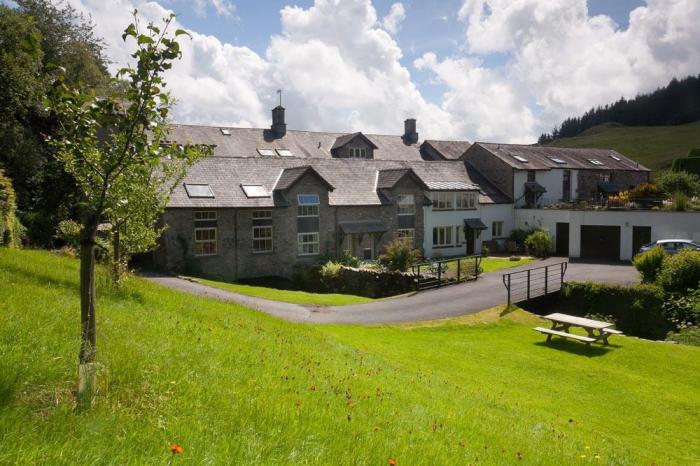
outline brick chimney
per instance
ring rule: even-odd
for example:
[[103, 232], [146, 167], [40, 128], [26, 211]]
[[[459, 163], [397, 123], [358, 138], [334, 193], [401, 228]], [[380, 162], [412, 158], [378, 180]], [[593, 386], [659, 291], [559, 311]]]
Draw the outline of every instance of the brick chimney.
[[285, 108], [279, 105], [272, 110], [272, 120], [271, 131], [278, 137], [283, 137], [286, 133], [285, 112]]
[[416, 119], [412, 118], [404, 120], [404, 131], [403, 138], [405, 143], [410, 144], [415, 144], [418, 140], [418, 134], [416, 131]]

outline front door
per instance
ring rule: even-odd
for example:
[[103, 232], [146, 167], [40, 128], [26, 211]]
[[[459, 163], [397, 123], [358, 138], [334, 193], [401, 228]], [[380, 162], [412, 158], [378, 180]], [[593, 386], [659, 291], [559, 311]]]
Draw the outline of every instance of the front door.
[[474, 243], [475, 241], [475, 237], [474, 230], [470, 228], [466, 228], [465, 231], [466, 253], [467, 257], [474, 254], [475, 247]]
[[633, 248], [632, 253], [632, 257], [637, 254], [642, 246], [651, 242], [651, 227], [647, 226], [633, 226], [633, 235], [632, 244]]
[[569, 223], [565, 223], [557, 222], [556, 225], [556, 255], [561, 256], [568, 257], [569, 253]]

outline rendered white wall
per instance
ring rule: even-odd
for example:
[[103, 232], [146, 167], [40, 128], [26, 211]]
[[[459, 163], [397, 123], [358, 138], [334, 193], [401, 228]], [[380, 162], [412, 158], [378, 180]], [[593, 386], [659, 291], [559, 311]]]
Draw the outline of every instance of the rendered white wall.
[[678, 238], [700, 241], [700, 212], [630, 211], [585, 211], [546, 209], [514, 209], [515, 221], [515, 227], [526, 229], [534, 227], [541, 227], [547, 229], [555, 238], [557, 222], [569, 223], [569, 256], [575, 258], [580, 257], [580, 225], [596, 225], [621, 226], [620, 251], [620, 260], [630, 260], [632, 256], [632, 232], [634, 226], [647, 226], [651, 227], [652, 240]]

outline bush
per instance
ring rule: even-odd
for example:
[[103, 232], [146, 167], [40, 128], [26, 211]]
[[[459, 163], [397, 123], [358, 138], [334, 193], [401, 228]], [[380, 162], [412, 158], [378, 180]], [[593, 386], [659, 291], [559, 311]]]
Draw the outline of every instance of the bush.
[[700, 285], [700, 253], [689, 249], [680, 250], [677, 254], [668, 257], [663, 263], [661, 270], [658, 275], [657, 280], [658, 284], [667, 292], [685, 292], [689, 290], [696, 290]]
[[687, 155], [688, 158], [696, 158], [696, 157], [700, 158], [700, 148], [692, 148], [694, 149], [690, 149]]
[[700, 346], [700, 326], [694, 326], [681, 329], [678, 333], [670, 332], [666, 340], [674, 341], [678, 343], [687, 345]]
[[336, 283], [343, 267], [341, 263], [336, 262], [328, 261], [321, 267], [320, 272], [321, 281], [326, 288], [333, 291], [336, 287]]
[[357, 268], [360, 264], [360, 259], [354, 256], [348, 251], [344, 250], [341, 254], [337, 261], [337, 263], [350, 267]]
[[673, 293], [668, 295], [663, 304], [662, 309], [664, 314], [677, 328], [682, 329], [688, 327], [700, 325], [700, 290], [694, 290], [687, 294]]
[[660, 173], [656, 178], [656, 183], [661, 190], [670, 198], [678, 194], [681, 194], [687, 197], [693, 197], [700, 194], [700, 180], [697, 175], [684, 171], [672, 171], [668, 170]]
[[516, 262], [521, 260], [521, 257], [519, 256], [510, 256], [509, 259], [509, 261]]
[[528, 235], [528, 232], [522, 229], [513, 229], [510, 234], [509, 239], [515, 242], [518, 247], [522, 247], [525, 243], [525, 241]]
[[685, 212], [687, 209], [689, 204], [689, 200], [687, 196], [681, 193], [675, 193], [671, 201], [670, 209], [677, 212]]
[[634, 266], [640, 274], [644, 283], [655, 283], [664, 261], [667, 255], [663, 248], [659, 246], [656, 246], [650, 250], [635, 256], [632, 261]]
[[553, 241], [551, 236], [547, 231], [541, 230], [536, 230], [529, 234], [525, 240], [525, 244], [527, 247], [530, 254], [536, 257], [547, 257], [553, 246]]
[[419, 261], [421, 255], [420, 251], [412, 248], [410, 244], [404, 240], [400, 239], [395, 239], [386, 246], [383, 254], [379, 256], [378, 261], [382, 266], [389, 270], [406, 272], [410, 266]]
[[80, 237], [82, 230], [82, 225], [73, 220], [64, 220], [58, 223], [55, 235], [56, 238], [62, 241], [67, 245], [77, 251], [80, 251]]
[[488, 247], [484, 245], [482, 245], [481, 250], [481, 256], [484, 257], [488, 257], [490, 252]]
[[0, 170], [0, 245], [5, 245], [11, 247], [19, 247], [21, 244], [21, 236], [24, 230], [16, 215], [16, 196], [10, 179], [4, 175], [3, 170]]
[[634, 201], [635, 200], [646, 200], [663, 199], [663, 193], [661, 189], [655, 184], [651, 183], [641, 183], [629, 191], [629, 199]]
[[664, 339], [670, 331], [675, 329], [673, 323], [668, 320], [662, 310], [665, 297], [663, 290], [656, 286], [648, 285], [639, 285], [631, 287], [611, 286], [601, 284], [568, 282], [560, 295], [556, 304], [556, 310], [568, 314], [584, 316], [593, 314], [611, 316], [619, 329], [629, 335], [653, 339]]

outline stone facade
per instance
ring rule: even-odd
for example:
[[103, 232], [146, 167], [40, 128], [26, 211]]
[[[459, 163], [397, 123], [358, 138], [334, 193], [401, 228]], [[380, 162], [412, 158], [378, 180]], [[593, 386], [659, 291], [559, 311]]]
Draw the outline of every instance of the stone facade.
[[475, 169], [501, 191], [506, 194], [512, 199], [514, 196], [514, 171], [512, 167], [498, 158], [482, 147], [477, 144], [473, 144], [466, 152], [462, 158], [467, 164]]
[[576, 193], [577, 199], [595, 199], [599, 191], [598, 185], [602, 180], [602, 175], [609, 175], [610, 179], [610, 183], [618, 185], [620, 189], [626, 190], [638, 185], [649, 181], [649, 172], [643, 171], [611, 170], [578, 170], [578, 188]]
[[[413, 194], [416, 203], [415, 226], [416, 246], [423, 243], [423, 191], [412, 179], [404, 178], [387, 194], [393, 204], [367, 206], [330, 206], [327, 187], [315, 176], [307, 174], [294, 184], [284, 195], [289, 202], [289, 207], [222, 209], [167, 209], [162, 220], [168, 227], [161, 240], [161, 246], [156, 252], [157, 263], [169, 271], [219, 277], [229, 280], [268, 276], [291, 276], [293, 267], [297, 263], [314, 263], [323, 257], [335, 257], [343, 250], [347, 240], [341, 233], [339, 226], [341, 222], [379, 221], [387, 231], [382, 234], [356, 234], [354, 242], [354, 255], [361, 258], [364, 248], [373, 248], [372, 257], [376, 258], [393, 238], [398, 227], [397, 206], [393, 203], [399, 194]], [[319, 247], [318, 255], [298, 255], [298, 236], [297, 196], [301, 194], [315, 194], [319, 196], [319, 215], [318, 219]], [[217, 245], [216, 254], [208, 256], [198, 256], [194, 254], [195, 233], [195, 211], [216, 211]], [[253, 253], [253, 219], [254, 211], [270, 211], [273, 230], [273, 251]], [[370, 239], [370, 235], [375, 235], [374, 242]]]

